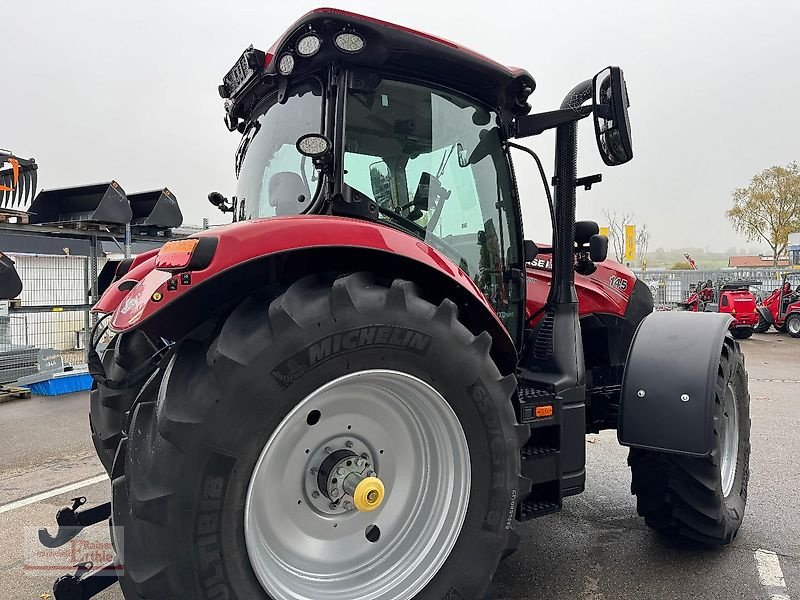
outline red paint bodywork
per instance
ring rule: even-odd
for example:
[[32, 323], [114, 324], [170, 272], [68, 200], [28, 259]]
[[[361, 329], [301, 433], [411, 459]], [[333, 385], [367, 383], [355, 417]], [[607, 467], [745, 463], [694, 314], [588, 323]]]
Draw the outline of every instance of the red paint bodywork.
[[[718, 312], [730, 315], [733, 319], [729, 328], [754, 327], [758, 322], [759, 317], [756, 309], [756, 297], [747, 289], [733, 290], [723, 290], [719, 293]], [[682, 306], [687, 311], [696, 312], [700, 311], [700, 302], [708, 302], [713, 300], [713, 291], [710, 288], [693, 292]]]
[[785, 311], [781, 315], [780, 306], [783, 298], [788, 294], [793, 293], [790, 286], [782, 292], [782, 288], [777, 288], [772, 291], [769, 296], [762, 301], [761, 306], [765, 307], [772, 315], [774, 323], [776, 327], [781, 327], [784, 323], [788, 315], [793, 312], [800, 312], [800, 301], [793, 302], [788, 304]]
[[[579, 301], [579, 316], [601, 313], [611, 314], [621, 317], [625, 314], [636, 279], [634, 273], [625, 266], [610, 260], [597, 264], [597, 270], [592, 275], [586, 276], [576, 273], [575, 283]], [[528, 264], [526, 276], [527, 280], [526, 308], [528, 316], [543, 306], [549, 293], [552, 275], [548, 259], [538, 259]]]
[[[502, 323], [496, 315], [476, 284], [464, 272], [442, 253], [410, 235], [384, 225], [343, 217], [301, 215], [246, 221], [201, 232], [190, 237], [217, 237], [218, 245], [208, 268], [191, 272], [191, 285], [178, 285], [176, 290], [167, 290], [167, 281], [180, 276], [155, 269], [155, 256], [151, 257], [133, 269], [120, 280], [113, 283], [93, 308], [94, 312], [113, 313], [109, 327], [116, 332], [124, 332], [135, 328], [166, 307], [177, 298], [209, 279], [240, 264], [271, 254], [312, 247], [349, 247], [362, 248], [398, 254], [435, 269], [472, 293], [490, 312], [502, 328]], [[120, 290], [120, 286], [128, 287], [129, 291]]]

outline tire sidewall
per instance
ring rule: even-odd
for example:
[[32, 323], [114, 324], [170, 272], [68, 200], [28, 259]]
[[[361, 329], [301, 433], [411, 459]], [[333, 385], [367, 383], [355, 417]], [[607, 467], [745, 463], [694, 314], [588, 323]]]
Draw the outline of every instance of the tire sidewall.
[[[737, 351], [724, 385], [732, 385], [736, 398], [736, 403], [738, 430], [738, 441], [736, 470], [732, 487], [728, 495], [723, 498], [723, 502], [727, 518], [736, 521], [741, 521], [744, 515], [746, 503], [749, 477], [750, 433], [750, 404], [747, 383], [747, 376], [743, 364], [741, 352]], [[719, 405], [719, 417], [722, 418], [722, 406]], [[721, 439], [718, 449], [721, 453]]]
[[[458, 417], [468, 441], [472, 475], [470, 502], [460, 536], [441, 570], [417, 597], [424, 598], [473, 598], [489, 580], [501, 556], [516, 508], [519, 459], [515, 438], [513, 409], [497, 384], [498, 374], [491, 360], [448, 323], [396, 310], [392, 315], [384, 313], [378, 326], [374, 316], [354, 313], [343, 319], [317, 325], [315, 330], [297, 328], [276, 335], [276, 341], [245, 364], [233, 361], [212, 346], [208, 365], [215, 380], [215, 403], [196, 431], [194, 445], [187, 453], [180, 504], [188, 509], [175, 515], [192, 533], [190, 546], [197, 549], [191, 570], [202, 597], [216, 598], [226, 585], [232, 597], [249, 598], [266, 596], [250, 567], [244, 539], [244, 507], [251, 474], [265, 444], [280, 422], [298, 403], [321, 386], [347, 373], [384, 368], [405, 372], [431, 385], [446, 399]], [[389, 347], [366, 346], [334, 351], [336, 335], [381, 326], [387, 328], [389, 338], [402, 328], [417, 331], [428, 339], [414, 348], [400, 344]], [[184, 363], [179, 356], [162, 400], [170, 398], [173, 381], [181, 386], [179, 370], [199, 368], [195, 363]], [[331, 339], [330, 351], [310, 367], [310, 353]], [[226, 577], [214, 577], [221, 571]]]

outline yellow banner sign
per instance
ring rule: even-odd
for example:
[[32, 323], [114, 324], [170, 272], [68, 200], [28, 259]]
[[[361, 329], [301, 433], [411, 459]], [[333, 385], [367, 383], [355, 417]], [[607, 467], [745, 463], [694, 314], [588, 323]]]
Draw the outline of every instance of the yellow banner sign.
[[609, 227], [600, 227], [599, 230], [599, 234], [608, 237], [609, 235]]
[[633, 261], [635, 257], [636, 244], [635, 239], [635, 225], [625, 225], [625, 248], [624, 261]]

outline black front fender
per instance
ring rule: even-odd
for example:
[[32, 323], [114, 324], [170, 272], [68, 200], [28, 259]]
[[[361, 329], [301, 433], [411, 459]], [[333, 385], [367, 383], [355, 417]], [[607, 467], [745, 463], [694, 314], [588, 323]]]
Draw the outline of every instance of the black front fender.
[[766, 322], [770, 324], [774, 324], [774, 318], [772, 314], [766, 307], [762, 306], [757, 306], [757, 310], [759, 314]]
[[723, 342], [732, 319], [727, 315], [716, 313], [676, 312], [655, 312], [644, 319], [636, 332], [629, 352], [624, 374], [620, 403], [618, 438], [621, 444], [632, 447], [696, 456], [707, 456], [713, 448], [713, 414], [717, 373]]

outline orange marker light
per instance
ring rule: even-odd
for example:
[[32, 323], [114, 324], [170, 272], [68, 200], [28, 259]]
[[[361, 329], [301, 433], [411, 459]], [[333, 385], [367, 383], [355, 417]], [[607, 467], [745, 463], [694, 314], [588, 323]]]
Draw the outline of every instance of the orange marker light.
[[541, 405], [535, 407], [535, 417], [538, 418], [551, 417], [553, 414], [553, 405]]
[[169, 241], [162, 246], [156, 258], [155, 265], [157, 269], [170, 271], [184, 269], [189, 265], [194, 251], [199, 243], [199, 239], [193, 238], [188, 238], [179, 240]]

